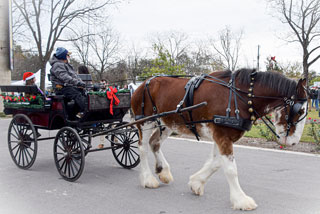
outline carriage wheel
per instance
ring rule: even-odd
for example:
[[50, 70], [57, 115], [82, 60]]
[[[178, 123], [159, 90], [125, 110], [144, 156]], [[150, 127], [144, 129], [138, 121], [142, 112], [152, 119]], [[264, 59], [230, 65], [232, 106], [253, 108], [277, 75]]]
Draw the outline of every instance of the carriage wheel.
[[85, 162], [85, 155], [82, 141], [79, 135], [73, 128], [69, 127], [62, 127], [57, 134], [54, 143], [54, 160], [58, 171], [63, 178], [68, 181], [76, 181], [81, 175], [83, 171]]
[[34, 164], [37, 154], [37, 140], [36, 131], [30, 119], [26, 115], [22, 114], [17, 114], [12, 119], [8, 129], [8, 146], [10, 154], [14, 162], [19, 168], [26, 169], [30, 168]]
[[[136, 167], [140, 162], [138, 147], [139, 138], [138, 131], [135, 127], [132, 126], [118, 130], [111, 134], [110, 140], [109, 138], [107, 138], [111, 143], [112, 148], [112, 152], [117, 162], [123, 167], [129, 169]], [[124, 124], [119, 124], [122, 125]]]

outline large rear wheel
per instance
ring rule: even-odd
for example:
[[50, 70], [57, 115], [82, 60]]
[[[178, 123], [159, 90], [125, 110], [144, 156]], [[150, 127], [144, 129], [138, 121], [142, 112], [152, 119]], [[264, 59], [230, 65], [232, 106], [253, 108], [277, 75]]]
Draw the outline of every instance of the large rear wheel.
[[10, 123], [8, 130], [8, 146], [10, 154], [14, 162], [19, 168], [23, 169], [27, 169], [31, 167], [34, 163], [37, 155], [37, 137], [35, 128], [30, 119], [26, 115], [22, 114], [18, 114], [13, 117]]

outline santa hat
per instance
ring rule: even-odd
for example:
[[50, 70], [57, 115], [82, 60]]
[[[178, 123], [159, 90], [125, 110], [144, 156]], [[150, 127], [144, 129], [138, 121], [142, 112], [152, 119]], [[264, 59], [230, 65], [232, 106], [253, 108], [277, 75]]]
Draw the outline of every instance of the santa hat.
[[25, 81], [35, 78], [35, 74], [31, 72], [25, 72], [23, 75], [23, 81]]

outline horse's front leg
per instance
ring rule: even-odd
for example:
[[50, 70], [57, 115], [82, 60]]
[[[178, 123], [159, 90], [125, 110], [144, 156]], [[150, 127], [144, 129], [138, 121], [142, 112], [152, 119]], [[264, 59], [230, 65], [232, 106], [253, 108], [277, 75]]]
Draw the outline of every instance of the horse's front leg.
[[159, 177], [160, 180], [164, 183], [168, 183], [173, 181], [173, 177], [170, 170], [170, 166], [166, 159], [165, 158], [161, 150], [161, 145], [163, 142], [172, 132], [168, 127], [164, 127], [164, 129], [160, 131], [159, 127], [154, 131], [150, 139], [150, 146], [153, 153], [155, 157], [156, 162], [155, 165], [155, 171]]
[[158, 181], [153, 175], [150, 169], [148, 161], [148, 151], [149, 147], [148, 143], [153, 131], [154, 125], [154, 124], [149, 122], [147, 123], [146, 123], [142, 126], [138, 126], [139, 134], [139, 138], [140, 138], [139, 142], [140, 160], [140, 182], [143, 187], [150, 188], [155, 188], [159, 187], [159, 183]]
[[[230, 149], [223, 150], [225, 149], [220, 149], [221, 155], [222, 166], [229, 185], [230, 191], [230, 198], [232, 205], [233, 209], [248, 210], [252, 210], [257, 208], [257, 205], [253, 199], [245, 194], [242, 189], [239, 183], [238, 176], [237, 168], [236, 164], [235, 159], [232, 152], [233, 150], [232, 146], [233, 146], [231, 142], [229, 148]], [[230, 152], [225, 152], [227, 151], [232, 151]]]

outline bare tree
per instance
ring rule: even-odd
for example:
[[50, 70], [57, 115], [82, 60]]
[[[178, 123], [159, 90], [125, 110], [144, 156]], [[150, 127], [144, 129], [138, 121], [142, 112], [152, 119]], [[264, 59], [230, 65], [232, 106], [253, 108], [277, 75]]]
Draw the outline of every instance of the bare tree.
[[[70, 0], [13, 0], [14, 5], [17, 9], [14, 16], [22, 15], [25, 21], [24, 29], [28, 30], [30, 36], [35, 43], [38, 53], [41, 66], [41, 88], [44, 89], [45, 85], [45, 69], [47, 61], [49, 60], [57, 41], [63, 41], [62, 34], [66, 29], [70, 29], [77, 20], [81, 20], [89, 15], [95, 17], [99, 16], [99, 11], [109, 5], [116, 3], [116, 0], [92, 0], [88, 1]], [[21, 25], [19, 29], [22, 29]]]
[[226, 68], [233, 71], [237, 68], [238, 61], [241, 45], [241, 41], [243, 36], [243, 32], [242, 30], [238, 33], [233, 33], [229, 27], [224, 27], [226, 28], [221, 31], [220, 31], [218, 36], [218, 40], [215, 40], [211, 39], [210, 42], [213, 48], [219, 56], [221, 61], [225, 64]]
[[320, 0], [270, 0], [272, 7], [276, 9], [280, 15], [279, 19], [283, 23], [288, 25], [291, 32], [288, 37], [287, 35], [285, 40], [289, 42], [297, 42], [301, 45], [303, 52], [303, 73], [304, 77], [308, 80], [309, 67], [314, 63], [320, 58], [319, 51], [320, 45], [319, 41], [320, 31], [319, 25], [320, 17]]
[[90, 39], [91, 35], [89, 35], [89, 32], [85, 32], [82, 27], [79, 32], [74, 31], [74, 36], [71, 38], [69, 39], [72, 41], [73, 47], [74, 47], [76, 51], [76, 55], [78, 56], [80, 60], [83, 65], [88, 66], [89, 64], [89, 55]]
[[102, 32], [98, 33], [91, 38], [89, 43], [92, 53], [92, 58], [89, 62], [89, 64], [98, 75], [99, 79], [100, 80], [101, 80], [104, 73], [106, 73], [109, 68], [114, 65], [119, 61], [118, 54], [120, 47], [119, 39], [119, 35], [109, 28], [110, 29], [103, 30]]
[[165, 52], [168, 52], [172, 59], [172, 62], [174, 62], [173, 66], [178, 65], [179, 65], [179, 57], [180, 57], [185, 54], [188, 50], [189, 44], [188, 39], [188, 35], [185, 33], [177, 31], [169, 31], [171, 32], [160, 33], [156, 34], [151, 40], [152, 44], [152, 47], [156, 46], [159, 47], [163, 47]]
[[135, 85], [136, 81], [136, 77], [142, 72], [143, 68], [144, 68], [142, 62], [141, 64], [141, 60], [146, 59], [145, 55], [143, 58], [143, 51], [137, 47], [137, 44], [133, 43], [132, 43], [131, 47], [128, 52], [126, 58], [127, 58], [128, 74], [128, 79], [132, 81]]

